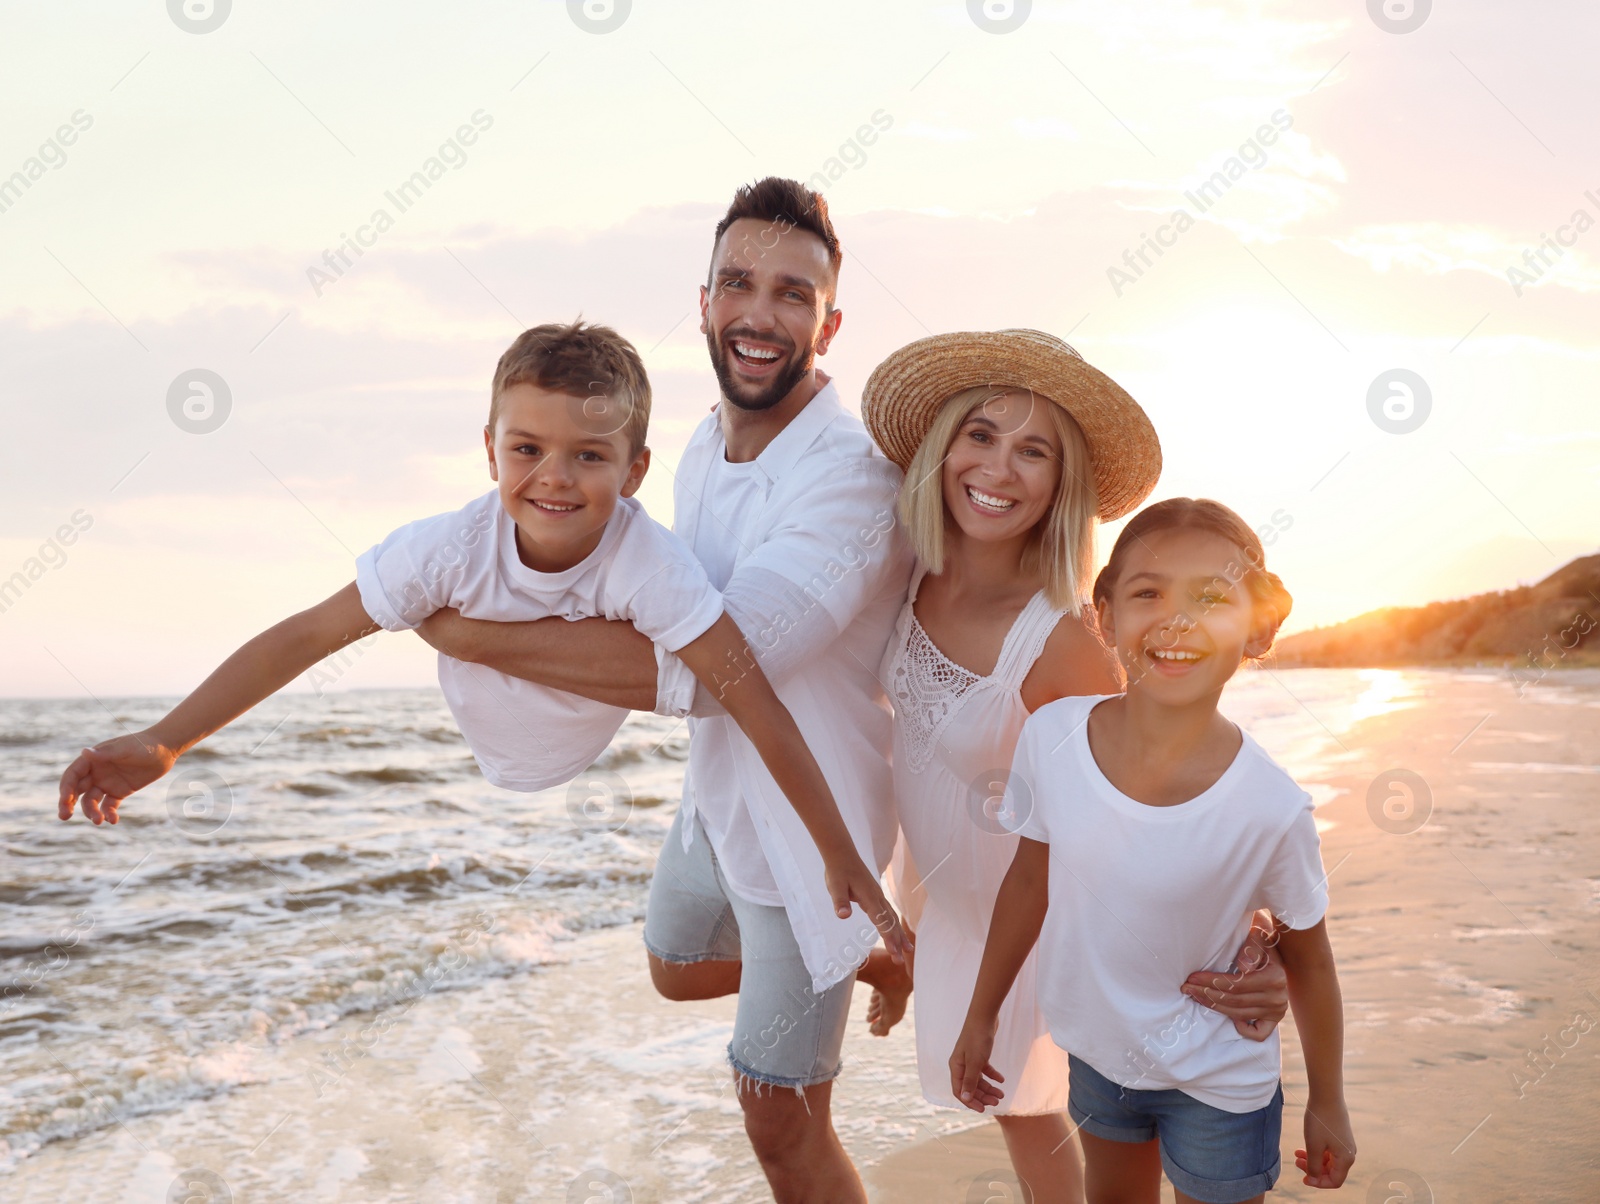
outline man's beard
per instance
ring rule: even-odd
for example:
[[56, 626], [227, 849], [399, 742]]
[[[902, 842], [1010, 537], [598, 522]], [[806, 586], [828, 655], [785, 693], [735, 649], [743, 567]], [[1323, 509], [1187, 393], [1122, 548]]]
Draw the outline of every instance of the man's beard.
[[753, 396], [746, 392], [752, 386], [747, 382], [741, 382], [734, 374], [734, 353], [727, 345], [735, 336], [720, 337], [709, 330], [706, 337], [714, 371], [723, 397], [742, 410], [756, 412], [767, 410], [779, 404], [812, 369], [815, 358], [815, 347], [807, 347], [803, 354], [794, 354], [788, 366], [778, 373]]

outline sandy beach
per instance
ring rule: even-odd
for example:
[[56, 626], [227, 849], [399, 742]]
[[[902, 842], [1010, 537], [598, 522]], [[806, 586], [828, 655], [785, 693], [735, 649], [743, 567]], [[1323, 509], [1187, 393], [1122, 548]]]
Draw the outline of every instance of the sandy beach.
[[[1600, 792], [1600, 673], [1552, 674], [1529, 688], [1492, 674], [1408, 673], [1425, 693], [1420, 705], [1365, 719], [1339, 738], [1345, 746], [1328, 781], [1340, 794], [1319, 809], [1331, 895], [1330, 925], [1346, 1005], [1347, 1091], [1360, 1154], [1340, 1199], [1497, 1204], [1594, 1201], [1600, 1157]], [[981, 1164], [1006, 1165], [994, 1133], [979, 1131], [901, 1151], [868, 1174], [884, 1204], [934, 1200], [1011, 1200], [1004, 1192], [963, 1194]], [[1306, 1201], [1327, 1194], [1301, 1185], [1290, 1161], [1299, 1137], [1305, 1082], [1292, 1022], [1286, 1020], [1284, 1174], [1271, 1198]], [[1432, 801], [1407, 817], [1397, 802], [1381, 829], [1368, 811], [1368, 793], [1375, 777], [1394, 768], [1410, 769], [1426, 782]]]
[[[1583, 670], [1520, 685], [1500, 673], [1409, 672], [1380, 680], [1369, 716], [1331, 731], [1317, 776], [1332, 897], [1331, 926], [1346, 998], [1348, 1092], [1361, 1154], [1342, 1198], [1377, 1201], [1592, 1201], [1600, 1108], [1600, 806], [1600, 674]], [[758, 1201], [769, 1197], [744, 1139], [722, 1059], [734, 1003], [664, 1004], [649, 989], [636, 921], [557, 941], [546, 965], [458, 990], [430, 991], [406, 1008], [361, 1014], [249, 1051], [249, 1073], [212, 1096], [144, 1115], [124, 1103], [92, 1133], [43, 1145], [0, 1184], [5, 1199], [165, 1202], [181, 1177], [196, 1200]], [[881, 1204], [1020, 1200], [993, 1124], [923, 1104], [916, 1090], [909, 1022], [885, 1041], [868, 1037], [863, 1020], [868, 993], [859, 989], [835, 1102], [839, 1133]], [[1305, 1082], [1290, 1024], [1285, 1045], [1285, 1174], [1273, 1199], [1311, 1199], [1291, 1169]], [[1394, 768], [1420, 775], [1415, 807], [1368, 808], [1373, 779]]]

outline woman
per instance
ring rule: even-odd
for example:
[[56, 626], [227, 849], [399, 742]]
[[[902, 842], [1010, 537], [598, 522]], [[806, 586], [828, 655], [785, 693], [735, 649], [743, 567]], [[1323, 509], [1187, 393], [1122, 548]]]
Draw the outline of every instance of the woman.
[[[895, 710], [894, 781], [903, 835], [893, 874], [902, 909], [918, 934], [914, 968], [918, 1064], [925, 1099], [955, 1108], [947, 1064], [971, 997], [995, 899], [1018, 842], [995, 819], [1020, 728], [1031, 710], [1063, 696], [1120, 692], [1121, 676], [1084, 603], [1092, 579], [1095, 522], [1125, 515], [1151, 491], [1160, 472], [1161, 452], [1153, 427], [1134, 399], [1060, 340], [1039, 331], [1016, 330], [939, 335], [909, 344], [877, 366], [863, 393], [863, 418], [882, 450], [906, 471], [898, 509], [919, 563], [881, 672]], [[1082, 1167], [1067, 1124], [1068, 1054], [1054, 1045], [1037, 1003], [1034, 957], [1028, 958], [1000, 1014], [991, 1062], [1006, 1079], [1006, 1100], [994, 1111], [1025, 1194], [1035, 1204], [1082, 1201]], [[1215, 1003], [1247, 1036], [1262, 1039], [1287, 1009], [1282, 973], [1275, 967]], [[875, 1033], [886, 1033], [904, 1011], [905, 995], [879, 989], [868, 1014]], [[1180, 987], [1199, 1003], [1217, 975], [1196, 975]], [[1114, 899], [1103, 922], [1116, 925]]]

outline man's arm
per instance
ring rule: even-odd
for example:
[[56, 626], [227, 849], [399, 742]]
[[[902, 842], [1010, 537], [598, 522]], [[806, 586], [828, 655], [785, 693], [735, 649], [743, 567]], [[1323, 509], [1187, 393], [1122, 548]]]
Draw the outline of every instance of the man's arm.
[[456, 609], [437, 610], [416, 629], [425, 641], [441, 653], [465, 662], [481, 664], [503, 673], [608, 704], [645, 712], [656, 709], [658, 668], [654, 644], [628, 621], [589, 618], [573, 621], [555, 617], [516, 622], [465, 619]]
[[[726, 611], [741, 631], [770, 682], [778, 685], [829, 645], [882, 587], [885, 570], [909, 568], [909, 561], [894, 528], [894, 470], [886, 464], [853, 464], [821, 480], [806, 501], [743, 560], [722, 592]], [[466, 619], [446, 608], [425, 619], [416, 630], [432, 647], [451, 657], [613, 705], [654, 711], [663, 692], [675, 695], [674, 685], [694, 686], [692, 674], [679, 658], [665, 654], [658, 665], [655, 646], [628, 622], [601, 619], [567, 620], [556, 618], [510, 623]], [[703, 687], [693, 692], [692, 714], [699, 716], [723, 713], [713, 691]]]
[[1343, 1046], [1342, 1000], [1325, 922], [1304, 930], [1282, 929], [1278, 940], [1288, 977], [1289, 994], [1307, 1068], [1308, 1094], [1304, 1124], [1305, 1148], [1295, 1152], [1305, 1185], [1337, 1189], [1345, 1180], [1357, 1154], [1344, 1096], [1342, 1068]]
[[176, 707], [150, 728], [86, 748], [64, 773], [60, 782], [58, 815], [64, 821], [71, 817], [75, 802], [81, 801], [85, 816], [97, 825], [105, 820], [115, 824], [121, 800], [163, 776], [186, 750], [292, 681], [310, 667], [347, 644], [379, 629], [363, 608], [356, 585], [352, 583], [318, 605], [284, 620], [241, 646]]

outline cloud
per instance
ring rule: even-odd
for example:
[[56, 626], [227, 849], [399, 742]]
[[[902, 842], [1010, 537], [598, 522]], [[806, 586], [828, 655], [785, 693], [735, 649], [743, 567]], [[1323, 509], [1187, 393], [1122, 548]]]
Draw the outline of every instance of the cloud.
[[1492, 276], [1510, 285], [1514, 296], [1520, 296], [1524, 289], [1551, 286], [1587, 293], [1600, 291], [1600, 264], [1593, 259], [1593, 251], [1600, 248], [1600, 232], [1593, 233], [1597, 217], [1582, 207], [1548, 233], [1541, 230], [1539, 239], [1527, 240], [1502, 230], [1475, 225], [1430, 223], [1365, 226], [1333, 241], [1341, 250], [1364, 261], [1381, 274], [1397, 268], [1437, 276], [1465, 270]]

